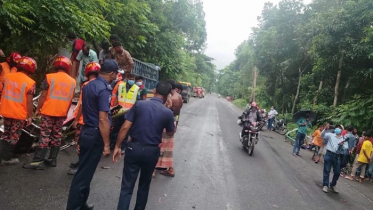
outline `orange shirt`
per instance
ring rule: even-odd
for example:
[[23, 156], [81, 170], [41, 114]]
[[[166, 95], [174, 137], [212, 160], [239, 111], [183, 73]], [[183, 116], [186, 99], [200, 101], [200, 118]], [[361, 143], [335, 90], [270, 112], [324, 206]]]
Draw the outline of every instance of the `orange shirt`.
[[323, 144], [323, 140], [321, 136], [321, 132], [318, 128], [313, 134], [312, 137], [314, 137], [314, 144], [317, 146], [321, 147]]
[[0, 64], [2, 68], [2, 70], [0, 76], [0, 92], [2, 92], [3, 88], [3, 84], [5, 80], [5, 75], [9, 73], [15, 73], [17, 72], [17, 68], [15, 67], [10, 68], [9, 64], [6, 62], [2, 62], [4, 63], [0, 63]]
[[[82, 104], [82, 91], [85, 85], [87, 85], [90, 81], [95, 80], [93, 79], [91, 80], [90, 80], [82, 84], [81, 89], [81, 90], [78, 103], [74, 111], [74, 117], [76, 118], [80, 108]], [[79, 119], [78, 118], [78, 123], [82, 125], [84, 125], [83, 115], [82, 113]]]

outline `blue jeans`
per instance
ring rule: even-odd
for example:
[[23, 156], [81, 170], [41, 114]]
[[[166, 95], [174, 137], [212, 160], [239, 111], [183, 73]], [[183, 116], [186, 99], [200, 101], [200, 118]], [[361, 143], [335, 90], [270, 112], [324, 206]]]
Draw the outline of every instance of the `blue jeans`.
[[272, 125], [274, 118], [269, 118], [268, 121], [268, 130], [272, 130]]
[[[332, 187], [336, 185], [340, 175], [340, 155], [338, 154], [333, 153], [329, 151], [327, 151], [324, 157], [324, 161], [323, 178], [323, 186], [330, 186]], [[333, 168], [333, 178], [331, 183], [329, 183], [329, 177], [331, 170], [332, 166]]]
[[368, 168], [366, 170], [366, 176], [370, 178], [372, 178], [373, 172], [373, 161], [368, 165], [367, 166]]
[[300, 149], [302, 144], [304, 140], [306, 135], [303, 133], [297, 132], [296, 138], [293, 146], [293, 154], [299, 154]]

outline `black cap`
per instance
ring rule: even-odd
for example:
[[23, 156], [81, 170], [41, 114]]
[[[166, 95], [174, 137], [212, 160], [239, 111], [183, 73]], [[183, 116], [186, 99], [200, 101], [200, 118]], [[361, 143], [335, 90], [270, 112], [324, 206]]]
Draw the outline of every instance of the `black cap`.
[[104, 72], [118, 72], [119, 68], [119, 67], [116, 61], [112, 59], [106, 59], [101, 66], [101, 70], [99, 71]]

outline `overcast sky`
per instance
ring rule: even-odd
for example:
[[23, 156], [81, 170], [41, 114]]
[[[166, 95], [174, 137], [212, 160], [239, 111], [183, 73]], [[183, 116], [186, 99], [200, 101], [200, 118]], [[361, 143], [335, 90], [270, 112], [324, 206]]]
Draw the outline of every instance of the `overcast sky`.
[[[278, 4], [279, 0], [203, 0], [204, 7], [207, 33], [207, 48], [205, 54], [215, 59], [214, 63], [217, 65], [217, 69], [221, 69], [230, 64], [235, 59], [234, 52], [238, 45], [248, 38], [251, 32], [251, 28], [257, 26], [257, 18], [261, 13], [265, 2], [271, 2]], [[305, 0], [304, 2], [308, 3], [312, 0]]]

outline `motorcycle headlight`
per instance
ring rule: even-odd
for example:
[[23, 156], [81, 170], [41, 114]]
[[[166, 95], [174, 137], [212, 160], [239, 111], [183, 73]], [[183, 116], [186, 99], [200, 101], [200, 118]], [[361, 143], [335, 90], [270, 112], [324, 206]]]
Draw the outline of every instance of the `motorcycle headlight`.
[[62, 128], [62, 131], [66, 131], [67, 129], [66, 125], [65, 127], [64, 125]]

